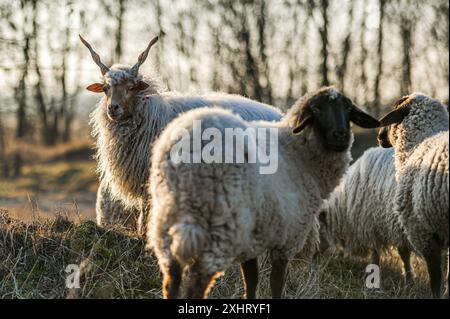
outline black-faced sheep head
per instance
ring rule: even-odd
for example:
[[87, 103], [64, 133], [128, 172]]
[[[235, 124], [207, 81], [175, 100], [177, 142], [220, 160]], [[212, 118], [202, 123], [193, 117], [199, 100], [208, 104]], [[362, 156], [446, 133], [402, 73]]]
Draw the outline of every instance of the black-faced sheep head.
[[430, 97], [421, 93], [413, 93], [402, 98], [394, 103], [393, 110], [380, 119], [381, 128], [378, 135], [378, 142], [380, 146], [385, 148], [395, 146], [400, 136], [403, 136], [402, 140], [408, 139], [409, 143], [419, 143], [433, 132], [448, 131], [448, 112], [446, 106], [438, 100]]
[[394, 103], [394, 110], [385, 115], [381, 120], [380, 118], [380, 124], [381, 128], [379, 131], [377, 138], [379, 146], [386, 148], [392, 147], [392, 144], [389, 139], [389, 134], [390, 126], [398, 123], [402, 122], [404, 118], [408, 115], [410, 110], [409, 103], [404, 103], [408, 100], [409, 96], [404, 96], [399, 100]]
[[325, 148], [332, 151], [342, 152], [347, 150], [351, 142], [351, 136], [350, 121], [363, 128], [374, 128], [379, 127], [379, 122], [375, 119], [361, 110], [347, 97], [331, 87], [327, 87], [321, 89], [302, 102], [296, 126], [293, 130], [293, 134], [300, 134], [309, 124], [313, 127]]
[[132, 109], [141, 92], [149, 87], [149, 84], [144, 81], [139, 73], [139, 68], [145, 61], [148, 55], [149, 50], [158, 40], [157, 36], [151, 40], [146, 49], [138, 56], [138, 61], [133, 67], [115, 66], [110, 68], [101, 62], [100, 56], [95, 52], [90, 44], [79, 35], [80, 39], [84, 45], [88, 48], [94, 61], [100, 68], [103, 80], [103, 83], [94, 83], [85, 88], [92, 92], [105, 94], [105, 105], [107, 114], [110, 120], [117, 121], [127, 118], [132, 114]]

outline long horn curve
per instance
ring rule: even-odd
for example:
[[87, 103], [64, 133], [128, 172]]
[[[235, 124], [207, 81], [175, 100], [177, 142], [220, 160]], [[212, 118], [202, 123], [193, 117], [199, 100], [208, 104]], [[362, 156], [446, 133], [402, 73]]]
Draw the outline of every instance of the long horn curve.
[[147, 59], [148, 53], [151, 47], [158, 41], [159, 37], [157, 36], [151, 40], [146, 49], [146, 50], [141, 53], [138, 58], [138, 62], [131, 68], [130, 73], [137, 75], [138, 73], [139, 68], [145, 61]]
[[109, 69], [106, 65], [102, 63], [99, 55], [95, 52], [90, 44], [89, 44], [80, 34], [79, 37], [82, 42], [89, 50], [94, 61], [100, 68], [102, 75], [103, 75], [110, 70]]

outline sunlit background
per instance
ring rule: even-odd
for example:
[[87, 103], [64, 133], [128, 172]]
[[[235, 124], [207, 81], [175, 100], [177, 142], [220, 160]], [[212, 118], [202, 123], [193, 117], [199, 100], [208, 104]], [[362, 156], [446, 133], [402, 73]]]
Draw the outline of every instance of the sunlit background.
[[0, 1], [0, 204], [3, 208], [21, 204], [20, 209], [52, 211], [55, 205], [65, 205], [93, 213], [96, 182], [88, 115], [100, 97], [83, 89], [100, 78], [100, 71], [78, 39], [78, 33], [87, 38], [108, 66], [113, 63], [134, 64], [139, 54], [156, 34], [161, 40], [151, 49], [149, 59], [141, 68], [142, 72], [160, 76], [167, 89], [185, 92], [202, 92], [214, 90], [236, 93], [286, 109], [300, 96], [323, 85], [334, 85], [375, 116], [380, 116], [393, 100], [413, 91], [419, 91], [448, 102], [449, 55], [448, 18], [448, 0], [423, 1], [419, 0], [322, 0], [188, 1], [98, 0], [86, 1], [64, 0], [58, 1], [42, 0]]

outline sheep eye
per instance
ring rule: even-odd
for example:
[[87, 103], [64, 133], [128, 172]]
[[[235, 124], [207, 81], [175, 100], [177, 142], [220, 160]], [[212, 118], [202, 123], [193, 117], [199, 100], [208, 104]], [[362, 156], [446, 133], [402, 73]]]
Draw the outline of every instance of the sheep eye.
[[134, 86], [130, 86], [129, 88], [128, 86], [128, 91], [132, 91], [136, 88]]
[[103, 88], [103, 92], [107, 93], [108, 89], [109, 91], [109, 86], [108, 85], [104, 85]]

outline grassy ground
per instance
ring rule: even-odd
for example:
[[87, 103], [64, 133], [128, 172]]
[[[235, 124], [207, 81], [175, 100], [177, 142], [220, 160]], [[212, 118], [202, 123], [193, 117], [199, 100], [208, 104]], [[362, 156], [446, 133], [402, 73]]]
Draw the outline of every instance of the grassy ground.
[[[0, 180], [0, 270], [0, 298], [161, 298], [161, 280], [157, 263], [150, 253], [144, 253], [144, 243], [136, 234], [118, 226], [111, 228], [100, 228], [90, 221], [94, 218], [95, 196], [97, 185], [91, 140], [84, 140], [53, 148], [29, 145], [25, 146], [23, 171], [20, 177]], [[294, 260], [290, 267], [286, 288], [286, 298], [429, 298], [426, 272], [422, 260], [416, 259], [417, 278], [412, 285], [404, 285], [398, 256], [394, 253], [383, 258], [381, 266], [381, 289], [365, 289], [366, 268], [368, 260], [329, 255], [325, 255], [311, 263], [304, 260]], [[211, 294], [211, 298], [240, 298], [243, 293], [239, 267], [235, 266], [219, 279]], [[375, 133], [370, 131], [357, 132], [352, 153], [355, 160], [367, 147], [375, 145]], [[69, 289], [65, 287], [66, 267], [71, 264], [81, 265], [81, 289]], [[269, 281], [270, 265], [264, 256], [260, 261], [260, 274], [259, 297], [270, 297]]]
[[[144, 251], [144, 242], [136, 234], [118, 226], [111, 228], [100, 228], [90, 221], [72, 222], [60, 216], [53, 220], [38, 220], [28, 223], [11, 218], [4, 210], [0, 216], [0, 298], [161, 298], [161, 278], [157, 264], [151, 253]], [[365, 289], [365, 269], [367, 260], [325, 254], [311, 263], [304, 260], [295, 260], [290, 266], [286, 289], [286, 298], [427, 298], [429, 295], [423, 263], [417, 259], [415, 263], [417, 275], [415, 282], [409, 285], [404, 284], [399, 260], [397, 256], [383, 258], [381, 265], [381, 289]], [[243, 291], [239, 268], [235, 266], [219, 279], [212, 291], [211, 298], [241, 298]], [[266, 257], [261, 257], [260, 262], [260, 274], [259, 297], [270, 298], [269, 282], [270, 266]], [[68, 274], [64, 271], [69, 264], [79, 265], [81, 270], [80, 289], [67, 289], [65, 284]]]

